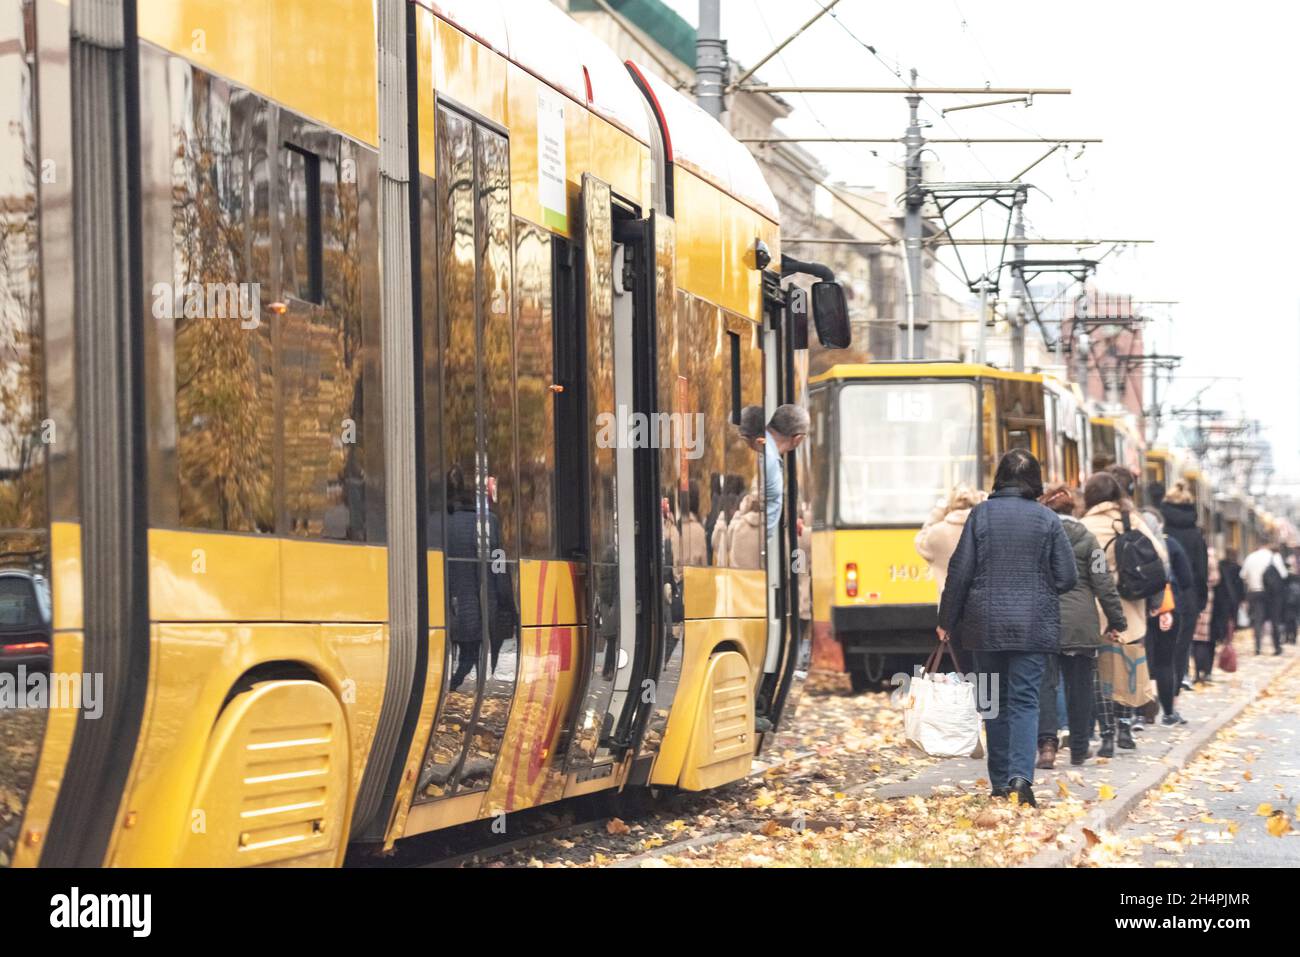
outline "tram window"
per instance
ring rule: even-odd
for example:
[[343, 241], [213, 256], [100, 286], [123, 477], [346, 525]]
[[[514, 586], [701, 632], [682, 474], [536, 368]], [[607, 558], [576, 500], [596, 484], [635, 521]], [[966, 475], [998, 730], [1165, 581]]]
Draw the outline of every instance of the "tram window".
[[550, 241], [552, 265], [552, 297], [554, 382], [564, 390], [554, 394], [555, 461], [555, 488], [567, 490], [565, 494], [555, 496], [555, 535], [557, 556], [564, 558], [576, 558], [588, 555], [588, 487], [586, 411], [585, 339], [583, 317], [578, 290], [582, 270], [579, 264], [578, 247], [561, 237], [552, 237]]
[[477, 380], [475, 228], [473, 131], [472, 122], [450, 110], [437, 110], [436, 147], [437, 151], [439, 228], [437, 249], [440, 291], [443, 371], [443, 426], [448, 512], [474, 509], [477, 468]]
[[830, 438], [828, 423], [829, 390], [824, 388], [812, 392], [810, 396], [811, 441], [805, 444], [810, 445], [811, 463], [813, 520], [815, 527], [825, 527], [827, 522], [830, 493], [831, 457]]
[[[727, 566], [740, 568], [762, 568], [762, 549], [766, 542], [762, 518], [764, 506], [763, 455], [750, 448], [734, 425], [726, 426], [725, 479], [732, 489], [727, 505], [743, 513], [738, 517], [733, 513], [729, 528]], [[733, 404], [739, 409], [748, 406], [763, 406], [762, 358], [758, 327], [749, 320], [726, 313], [723, 317], [729, 342], [735, 350], [731, 355], [735, 379]], [[756, 524], [759, 532], [750, 532]], [[745, 531], [737, 534], [746, 525]]]
[[711, 565], [725, 565], [725, 531], [743, 496], [743, 478], [725, 472], [725, 449], [729, 433], [737, 430], [730, 424], [723, 384], [726, 380], [719, 311], [714, 305], [678, 290], [679, 334], [681, 338], [681, 358], [686, 374], [686, 407], [681, 411], [688, 416], [702, 415], [702, 427], [695, 430], [694, 441], [699, 444], [687, 457], [688, 483], [697, 483], [701, 493], [699, 506], [708, 539], [707, 558]]
[[[183, 85], [188, 97], [173, 96], [172, 135], [176, 138], [171, 184], [172, 287], [186, 294], [176, 297], [174, 336], [176, 456], [180, 526], [227, 531], [272, 533], [275, 529], [274, 487], [275, 393], [272, 323], [262, 321], [252, 328], [230, 311], [232, 289], [238, 299], [249, 282], [260, 282], [270, 273], [270, 160], [266, 148], [265, 103], [195, 69]], [[203, 291], [222, 289], [224, 306], [213, 295], [212, 310]]]
[[441, 451], [441, 351], [438, 303], [439, 299], [437, 264], [439, 260], [436, 231], [437, 185], [432, 177], [420, 175], [420, 320], [422, 336], [425, 484], [427, 518], [426, 523], [426, 547], [432, 549], [441, 548], [443, 541], [443, 525], [446, 508]]
[[542, 228], [517, 218], [515, 222], [515, 288], [520, 492], [521, 556], [528, 558], [556, 558], [554, 534], [555, 423], [553, 397], [553, 350], [551, 283], [551, 234]]
[[997, 465], [1001, 452], [998, 446], [999, 433], [998, 422], [998, 401], [994, 384], [986, 382], [983, 386], [982, 414], [982, 445], [984, 490], [991, 490]]
[[[318, 239], [313, 243], [328, 268], [310, 267], [307, 283], [324, 282], [318, 290], [297, 285], [298, 291], [320, 295], [320, 306], [290, 302], [290, 310], [280, 318], [280, 380], [283, 436], [285, 533], [293, 536], [358, 541], [382, 541], [381, 425], [378, 368], [377, 251], [371, 238], [376, 235], [375, 208], [377, 170], [373, 154], [335, 135], [311, 131], [315, 161], [300, 167], [297, 158], [308, 155], [296, 147], [287, 149], [288, 188], [282, 192], [281, 222], [292, 235], [302, 225], [310, 230], [311, 215], [304, 217], [296, 171], [305, 168], [316, 185], [305, 190], [319, 225]], [[303, 276], [286, 262], [301, 251], [295, 240], [282, 244], [286, 292], [294, 290], [290, 276]], [[345, 168], [357, 175], [339, 176]]]
[[933, 507], [959, 483], [975, 484], [977, 476], [978, 422], [974, 390], [969, 382], [879, 382], [846, 385], [839, 393], [839, 482], [836, 497], [841, 522], [851, 525], [920, 525]]
[[475, 131], [478, 175], [477, 245], [480, 252], [480, 314], [482, 318], [483, 422], [488, 468], [487, 509], [499, 519], [501, 548], [513, 559], [519, 556], [518, 490], [515, 400], [515, 367], [512, 292], [509, 147], [506, 137], [478, 126]]
[[322, 184], [323, 173], [333, 180], [334, 169], [330, 166], [323, 172], [321, 156], [291, 143], [284, 143], [284, 160], [287, 168], [286, 187], [280, 223], [282, 251], [282, 284], [286, 292], [306, 302], [321, 303], [323, 296]]
[[1021, 449], [1032, 452], [1034, 451], [1031, 433], [1026, 430], [1008, 430], [1006, 447], [1008, 451], [1014, 449]]

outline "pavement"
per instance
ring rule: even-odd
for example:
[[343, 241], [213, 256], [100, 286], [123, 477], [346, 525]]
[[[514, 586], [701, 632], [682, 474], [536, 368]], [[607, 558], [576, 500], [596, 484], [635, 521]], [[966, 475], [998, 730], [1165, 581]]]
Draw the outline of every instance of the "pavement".
[[1147, 867], [1300, 867], [1300, 686], [1300, 668], [1290, 666], [1231, 723], [1222, 729], [1196, 756], [1158, 788], [1147, 794], [1126, 819], [1118, 823], [1102, 848], [1089, 850], [1088, 863]]
[[[1238, 635], [1239, 670], [1231, 675], [1215, 670], [1213, 683], [1179, 695], [1178, 708], [1189, 723], [1171, 728], [1151, 724], [1136, 735], [1138, 747], [1130, 752], [1117, 748], [1114, 759], [1093, 758], [1080, 768], [1069, 765], [1068, 750], [1064, 748], [1053, 771], [1036, 770], [1035, 794], [1040, 806], [1059, 797], [1079, 798], [1091, 805], [1089, 813], [1071, 827], [1064, 838], [1045, 848], [1026, 862], [1030, 866], [1068, 866], [1075, 863], [1095, 835], [1121, 825], [1152, 789], [1159, 788], [1172, 773], [1186, 765], [1274, 681], [1298, 659], [1296, 646], [1286, 646], [1283, 656], [1274, 656], [1269, 648], [1261, 655], [1253, 655], [1248, 633]], [[943, 760], [922, 769], [906, 780], [854, 789], [856, 793], [882, 799], [988, 793], [987, 767], [983, 759]], [[1281, 762], [1286, 759], [1279, 754], [1272, 759]], [[1278, 766], [1278, 773], [1292, 769]]]

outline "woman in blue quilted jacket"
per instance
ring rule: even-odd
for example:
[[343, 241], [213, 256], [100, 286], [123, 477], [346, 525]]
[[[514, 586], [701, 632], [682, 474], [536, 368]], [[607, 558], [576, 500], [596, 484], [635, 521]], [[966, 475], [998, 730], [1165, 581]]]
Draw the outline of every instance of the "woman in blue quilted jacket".
[[1059, 653], [1061, 632], [1059, 596], [1072, 590], [1078, 581], [1074, 552], [1057, 516], [1037, 501], [1043, 492], [1040, 464], [1028, 450], [1012, 449], [1000, 459], [991, 496], [971, 511], [950, 563], [939, 610], [938, 636], [943, 642], [955, 638], [963, 649], [972, 652], [982, 683], [996, 695], [985, 716], [989, 775], [994, 797], [1015, 795], [1021, 804], [1036, 805], [1032, 785], [1037, 752], [1039, 690], [1049, 654]]

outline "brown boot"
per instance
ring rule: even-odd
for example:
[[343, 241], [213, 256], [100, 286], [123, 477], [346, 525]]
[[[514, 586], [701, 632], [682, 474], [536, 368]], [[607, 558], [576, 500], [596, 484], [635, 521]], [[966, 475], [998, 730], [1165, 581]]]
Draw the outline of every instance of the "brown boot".
[[1038, 758], [1036, 766], [1039, 769], [1049, 770], [1054, 768], [1056, 758], [1058, 749], [1057, 741], [1053, 738], [1049, 738], [1039, 742], [1038, 753]]

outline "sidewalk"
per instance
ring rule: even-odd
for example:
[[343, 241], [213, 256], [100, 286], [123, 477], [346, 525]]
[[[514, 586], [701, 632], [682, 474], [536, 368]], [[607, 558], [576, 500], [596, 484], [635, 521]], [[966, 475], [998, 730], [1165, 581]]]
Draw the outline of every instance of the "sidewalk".
[[[1038, 801], [1049, 801], [1063, 793], [1062, 784], [1073, 795], [1085, 800], [1098, 798], [1106, 786], [1119, 793], [1156, 766], [1162, 766], [1170, 754], [1219, 719], [1255, 697], [1256, 692], [1296, 658], [1295, 646], [1286, 646], [1286, 654], [1276, 658], [1269, 649], [1259, 657], [1246, 649], [1253, 648], [1248, 634], [1238, 637], [1239, 669], [1233, 676], [1216, 670], [1213, 684], [1180, 694], [1177, 707], [1189, 724], [1172, 728], [1149, 724], [1135, 736], [1138, 748], [1130, 751], [1117, 749], [1114, 759], [1093, 758], [1081, 767], [1070, 766], [1068, 748], [1059, 755], [1054, 771], [1037, 770], [1034, 785]], [[987, 768], [984, 759], [945, 760], [924, 769], [909, 779], [875, 788], [866, 784], [855, 792], [881, 799], [951, 795], [971, 791], [988, 791]]]

